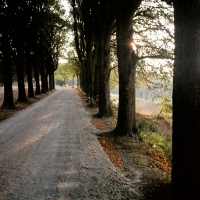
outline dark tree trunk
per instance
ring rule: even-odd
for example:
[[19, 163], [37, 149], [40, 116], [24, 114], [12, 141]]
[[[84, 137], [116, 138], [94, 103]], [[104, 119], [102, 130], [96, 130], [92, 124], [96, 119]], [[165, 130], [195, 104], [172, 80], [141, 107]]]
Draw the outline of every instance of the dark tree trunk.
[[55, 77], [53, 72], [52, 77], [52, 82], [53, 90], [55, 90]]
[[[28, 97], [30, 98], [34, 98], [35, 97], [33, 88], [32, 73], [32, 68], [31, 64], [27, 64], [26, 69], [27, 78], [28, 82]], [[30, 62], [30, 61], [31, 60], [27, 61]]]
[[4, 91], [4, 99], [3, 103], [2, 108], [13, 108], [15, 107], [13, 99], [12, 81], [12, 74], [11, 59], [11, 55], [8, 38], [8, 34], [6, 33], [2, 35], [3, 39], [2, 40], [2, 45], [3, 63], [3, 73]]
[[112, 108], [111, 110], [110, 91], [110, 83], [109, 83], [111, 67], [110, 69], [110, 44], [111, 34], [106, 35], [102, 35], [101, 33], [98, 48], [98, 53], [99, 79], [99, 101], [98, 99], [99, 107], [99, 117], [108, 117], [113, 115]]
[[94, 67], [92, 59], [92, 50], [92, 46], [90, 46], [91, 48], [88, 48], [87, 51], [87, 91], [88, 95], [92, 101], [90, 102], [92, 106], [92, 102], [94, 97], [93, 92], [94, 94]]
[[24, 63], [25, 65], [24, 54], [25, 49], [24, 46], [24, 40], [22, 32], [22, 30], [20, 30], [20, 27], [17, 27], [17, 32], [16, 38], [17, 38], [15, 42], [16, 42], [17, 55], [14, 57], [16, 62], [17, 70], [18, 88], [18, 97], [17, 101], [22, 102], [27, 102], [27, 98], [26, 93], [24, 79], [25, 81], [25, 68]]
[[110, 43], [112, 31], [114, 30], [115, 16], [115, 11], [114, 7], [113, 2], [109, 1], [90, 1], [91, 8], [91, 12], [93, 15], [94, 20], [93, 25], [93, 26], [95, 33], [95, 47], [97, 47], [97, 56], [99, 71], [99, 97], [98, 101], [99, 111], [98, 116], [101, 117], [108, 117], [113, 115], [112, 108], [111, 110], [110, 91], [110, 85], [109, 81], [111, 68], [110, 67]]
[[36, 84], [36, 88], [35, 95], [37, 95], [41, 94], [40, 85], [39, 72], [39, 70], [37, 66], [36, 67], [36, 63], [35, 62], [34, 69], [34, 75]]
[[53, 90], [53, 81], [54, 81], [53, 77], [53, 73], [51, 72], [50, 71], [49, 78], [49, 89], [50, 91]]
[[89, 102], [92, 106], [93, 102], [94, 78], [94, 74], [93, 55], [93, 44], [94, 42], [93, 37], [94, 39], [93, 34], [91, 30], [92, 24], [91, 11], [90, 13], [91, 7], [89, 1], [87, 1], [83, 0], [83, 4], [82, 14], [84, 23], [84, 27], [85, 31], [84, 30], [85, 38], [86, 59], [87, 73], [86, 72], [87, 78], [87, 95], [89, 98]]
[[81, 83], [82, 87], [82, 89], [85, 93], [87, 90], [87, 82], [86, 73], [86, 69], [85, 62], [83, 62], [82, 65], [81, 70], [82, 68], [82, 74], [81, 78], [82, 76], [81, 80], [83, 81], [81, 81], [82, 85]]
[[90, 94], [90, 82], [89, 75], [90, 71], [89, 73], [89, 68], [87, 60], [84, 62], [85, 66], [85, 91], [88, 98]]
[[200, 52], [200, 19], [199, 15], [200, 11], [200, 1], [186, 1], [176, 0], [174, 2], [175, 36], [175, 60], [174, 67], [173, 90], [173, 131], [172, 140], [173, 138], [172, 151], [172, 199], [176, 200], [179, 199], [186, 199], [195, 200], [200, 199], [200, 125], [200, 58], [199, 60]]
[[17, 70], [18, 86], [18, 97], [17, 101], [22, 102], [26, 102], [27, 100], [25, 87], [24, 78], [24, 65], [23, 52], [23, 48], [20, 46], [23, 44], [19, 44], [17, 50]]
[[117, 50], [118, 62], [119, 84], [119, 99], [118, 112], [117, 125], [113, 133], [118, 136], [134, 136], [138, 137], [138, 133], [136, 125], [135, 104], [135, 82], [136, 66], [138, 58], [134, 51], [132, 47], [133, 37], [133, 30], [132, 23], [133, 15], [136, 10], [140, 4], [142, 0], [137, 0], [134, 2], [129, 0], [126, 3], [122, 1], [117, 2], [117, 16], [116, 20], [117, 28]]
[[98, 104], [99, 94], [99, 71], [98, 62], [97, 62], [95, 67], [95, 71], [94, 86], [94, 98], [96, 103]]
[[46, 72], [45, 76], [46, 90], [47, 93], [49, 90], [49, 85], [48, 74]]
[[18, 63], [17, 65], [17, 69], [18, 85], [18, 97], [17, 101], [22, 102], [26, 102], [27, 100], [25, 88], [24, 77], [24, 68], [23, 64]]
[[46, 83], [45, 70], [44, 66], [42, 64], [40, 72], [41, 78], [41, 86], [42, 84], [41, 89], [41, 93], [45, 94], [46, 92]]

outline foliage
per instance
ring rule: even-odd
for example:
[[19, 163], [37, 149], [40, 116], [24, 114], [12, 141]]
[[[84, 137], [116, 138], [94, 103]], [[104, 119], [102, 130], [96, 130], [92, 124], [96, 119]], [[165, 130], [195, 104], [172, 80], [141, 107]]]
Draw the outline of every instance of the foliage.
[[162, 111], [162, 112], [167, 113], [171, 113], [172, 115], [172, 100], [173, 99], [169, 98], [170, 97], [166, 95], [162, 97], [161, 96], [162, 100], [160, 104]]
[[157, 117], [157, 119], [161, 117], [165, 118], [167, 121], [172, 122], [172, 99], [167, 95], [165, 95], [161, 97], [161, 102], [159, 104], [160, 108], [160, 112]]
[[68, 67], [67, 69], [67, 64], [65, 63], [61, 63], [63, 64], [59, 64], [57, 70], [55, 71], [55, 75], [56, 79], [61, 80], [65, 82], [65, 79], [69, 76]]
[[[174, 58], [174, 37], [173, 14], [173, 9], [172, 5], [168, 5], [164, 2], [153, 0], [150, 4], [149, 1], [144, 0], [138, 10], [135, 16], [133, 21], [134, 31], [134, 38], [133, 47], [137, 53], [139, 57], [140, 61], [138, 62], [136, 78], [137, 83], [138, 87], [145, 85], [148, 90], [157, 90], [161, 89], [164, 91], [172, 91], [173, 60]], [[155, 94], [156, 97], [159, 94]], [[157, 93], [157, 91], [154, 92]]]
[[57, 70], [55, 72], [55, 77], [59, 80], [61, 80], [65, 82], [65, 79], [70, 78], [78, 77], [80, 73], [79, 70], [80, 70], [79, 63], [75, 55], [74, 56], [74, 51], [69, 51], [68, 53], [68, 57], [66, 59], [66, 63], [60, 63], [58, 66]]
[[172, 140], [171, 135], [170, 135], [159, 130], [159, 126], [153, 121], [149, 119], [146, 119], [140, 116], [137, 116], [137, 125], [141, 135], [143, 137], [144, 141], [151, 145], [160, 152], [164, 154], [166, 157], [171, 163], [172, 155]]
[[[18, 101], [27, 101], [24, 81], [27, 80], [29, 89], [28, 90], [28, 96], [33, 97], [41, 93], [45, 93], [50, 90], [54, 89], [54, 71], [56, 70], [58, 63], [58, 58], [62, 48], [66, 40], [65, 37], [68, 26], [64, 16], [65, 12], [60, 0], [49, 0], [41, 1], [43, 0], [31, 1], [27, 0], [21, 1], [22, 0], [11, 1], [3, 0], [0, 6], [1, 13], [0, 26], [0, 56], [3, 60], [3, 66], [0, 66], [1, 69], [4, 68], [3, 72], [5, 90], [11, 90], [4, 93], [9, 97], [4, 98], [6, 102], [3, 102], [3, 106], [12, 101], [13, 97], [11, 89], [7, 86], [12, 84], [12, 80], [18, 80], [19, 94]], [[36, 92], [34, 93], [32, 81], [35, 77], [36, 84]], [[39, 76], [42, 83], [40, 88]], [[0, 72], [2, 75], [2, 69]]]
[[118, 88], [119, 81], [118, 72], [118, 68], [117, 67], [113, 67], [111, 70], [110, 77], [110, 89], [117, 88]]

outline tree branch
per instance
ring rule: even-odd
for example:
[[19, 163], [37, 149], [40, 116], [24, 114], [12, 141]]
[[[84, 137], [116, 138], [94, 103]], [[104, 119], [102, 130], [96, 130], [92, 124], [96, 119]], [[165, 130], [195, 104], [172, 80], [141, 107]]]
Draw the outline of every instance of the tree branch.
[[146, 56], [142, 56], [138, 57], [138, 60], [140, 60], [148, 58], [153, 59], [168, 59], [173, 60], [175, 59], [169, 56], [157, 55], [148, 55]]

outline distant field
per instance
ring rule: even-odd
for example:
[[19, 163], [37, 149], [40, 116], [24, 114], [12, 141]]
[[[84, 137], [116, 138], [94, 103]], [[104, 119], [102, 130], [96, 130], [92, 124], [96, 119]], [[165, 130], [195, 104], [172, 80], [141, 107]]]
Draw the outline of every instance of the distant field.
[[136, 101], [136, 112], [141, 113], [147, 115], [158, 115], [160, 111], [158, 104], [153, 102], [149, 100], [141, 99], [137, 98]]
[[[136, 112], [139, 113], [146, 115], [158, 115], [160, 111], [158, 104], [153, 102], [152, 101], [138, 98], [136, 98]], [[111, 94], [111, 99], [115, 105], [118, 105], [118, 95], [116, 94]]]

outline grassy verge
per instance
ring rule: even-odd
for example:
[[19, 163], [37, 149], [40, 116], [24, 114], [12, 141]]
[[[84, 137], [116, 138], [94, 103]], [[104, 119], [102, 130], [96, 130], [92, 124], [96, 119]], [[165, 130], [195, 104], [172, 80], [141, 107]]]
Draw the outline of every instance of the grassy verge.
[[159, 124], [155, 119], [149, 119], [138, 115], [137, 118], [137, 125], [141, 135], [146, 143], [148, 144], [157, 150], [161, 153], [171, 162], [172, 156], [172, 139], [171, 134], [167, 133], [162, 131]]

